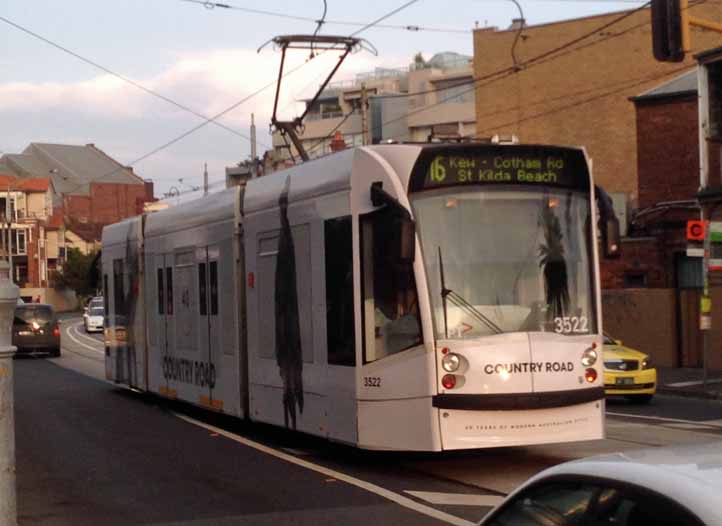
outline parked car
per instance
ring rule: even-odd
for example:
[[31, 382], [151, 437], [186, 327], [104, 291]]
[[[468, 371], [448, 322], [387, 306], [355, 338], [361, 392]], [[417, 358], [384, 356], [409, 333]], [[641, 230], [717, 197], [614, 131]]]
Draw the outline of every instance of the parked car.
[[627, 526], [685, 526], [722, 525], [722, 441], [703, 445], [641, 450], [593, 457], [561, 464], [543, 471], [529, 480], [507, 497], [499, 506], [484, 517], [480, 524], [484, 526], [597, 526], [604, 525]]
[[91, 304], [89, 308], [86, 316], [84, 316], [84, 325], [86, 333], [95, 332], [102, 332], [104, 325], [104, 315], [105, 313], [103, 305]]
[[621, 341], [617, 340], [605, 334], [603, 349], [605, 394], [610, 395], [622, 395], [632, 401], [643, 403], [649, 403], [656, 392], [657, 382], [657, 372], [649, 355], [628, 347], [623, 346]]
[[18, 354], [40, 352], [45, 352], [53, 356], [60, 356], [61, 345], [59, 324], [55, 312], [50, 304], [27, 303], [22, 305], [16, 305], [12, 333], [12, 344], [18, 348]]

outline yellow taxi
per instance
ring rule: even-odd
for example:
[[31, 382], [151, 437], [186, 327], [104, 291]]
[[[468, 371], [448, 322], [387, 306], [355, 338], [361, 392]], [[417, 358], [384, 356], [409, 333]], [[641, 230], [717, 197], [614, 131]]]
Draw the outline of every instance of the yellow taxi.
[[621, 395], [635, 402], [648, 403], [656, 392], [657, 378], [657, 373], [652, 363], [650, 356], [636, 350], [623, 346], [621, 341], [617, 340], [605, 334], [603, 349], [604, 373], [604, 386], [606, 395]]

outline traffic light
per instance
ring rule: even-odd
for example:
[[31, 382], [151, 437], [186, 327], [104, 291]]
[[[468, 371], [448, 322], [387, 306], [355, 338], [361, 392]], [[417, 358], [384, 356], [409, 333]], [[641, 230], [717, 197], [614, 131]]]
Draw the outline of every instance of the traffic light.
[[687, 0], [651, 0], [651, 18], [654, 56], [656, 60], [664, 62], [680, 62], [684, 60], [685, 53], [684, 38], [685, 24], [682, 19], [682, 10], [687, 8]]

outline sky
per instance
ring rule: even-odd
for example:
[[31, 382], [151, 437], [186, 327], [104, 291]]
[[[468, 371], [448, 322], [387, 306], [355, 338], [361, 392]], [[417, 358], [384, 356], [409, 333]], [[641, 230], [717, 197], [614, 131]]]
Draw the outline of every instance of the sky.
[[[228, 0], [220, 2], [232, 8], [211, 8], [196, 0], [6, 0], [0, 3], [0, 153], [20, 153], [31, 141], [81, 145], [92, 143], [123, 164], [132, 165], [139, 176], [154, 181], [157, 198], [174, 187], [183, 193], [183, 200], [201, 195], [191, 189], [202, 184], [203, 169], [207, 163], [211, 191], [223, 188], [226, 168], [250, 157], [250, 114], [255, 114], [259, 155], [270, 146], [269, 126], [281, 53], [270, 45], [256, 50], [276, 35], [313, 33], [324, 9], [324, 0]], [[372, 27], [357, 35], [368, 40], [378, 51], [378, 56], [362, 50], [349, 56], [333, 80], [352, 80], [357, 73], [408, 65], [419, 51], [428, 59], [437, 52], [450, 51], [473, 55], [472, 28], [492, 25], [504, 30], [520, 12], [513, 0], [418, 0], [380, 23], [397, 27]], [[329, 52], [308, 61], [308, 51], [289, 52], [285, 70], [299, 68], [283, 80], [279, 103], [279, 118], [293, 118], [303, 110], [302, 98], [311, 96], [337, 59]], [[578, 0], [517, 0], [528, 26], [638, 7], [644, 1]], [[405, 0], [366, 1], [327, 0], [327, 15], [321, 34], [348, 35], [364, 27], [335, 22], [370, 23], [409, 2]], [[107, 69], [204, 116], [211, 117], [238, 103], [237, 107], [217, 120], [227, 129], [209, 123], [163, 149], [159, 148], [202, 124], [205, 120], [107, 73]], [[410, 32], [397, 26], [418, 26], [423, 30]], [[97, 64], [106, 70], [90, 65], [71, 53]], [[267, 11], [284, 17], [245, 10]], [[61, 51], [41, 38], [66, 49]]]

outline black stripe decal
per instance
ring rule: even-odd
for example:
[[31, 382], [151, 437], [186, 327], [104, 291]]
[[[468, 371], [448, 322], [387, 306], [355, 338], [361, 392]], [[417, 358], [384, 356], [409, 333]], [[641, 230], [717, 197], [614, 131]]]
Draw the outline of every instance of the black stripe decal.
[[604, 387], [599, 387], [572, 390], [535, 393], [478, 394], [443, 394], [432, 397], [432, 406], [442, 409], [463, 410], [522, 410], [555, 408], [576, 405], [604, 399]]

